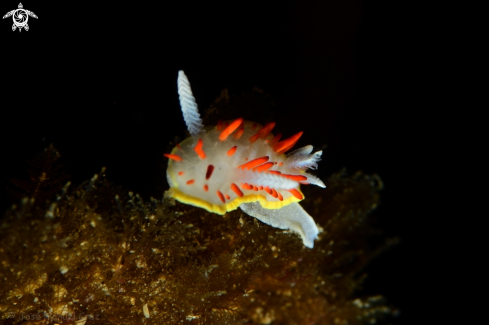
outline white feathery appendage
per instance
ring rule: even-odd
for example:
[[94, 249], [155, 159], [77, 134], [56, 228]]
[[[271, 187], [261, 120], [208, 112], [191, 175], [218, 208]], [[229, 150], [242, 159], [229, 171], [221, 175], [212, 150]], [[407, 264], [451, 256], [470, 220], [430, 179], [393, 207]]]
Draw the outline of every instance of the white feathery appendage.
[[322, 180], [315, 176], [307, 173], [304, 173], [300, 175], [302, 175], [307, 177], [307, 181], [306, 182], [310, 184], [320, 186], [318, 187], [326, 188], [326, 186]]
[[296, 188], [299, 184], [298, 182], [279, 175], [265, 172], [254, 172], [251, 170], [243, 170], [237, 169], [237, 176], [240, 182], [251, 184], [257, 186], [267, 186], [271, 188], [280, 189], [284, 189], [286, 190]]
[[313, 149], [313, 146], [311, 145], [307, 145], [307, 146], [300, 148], [297, 149], [293, 151], [288, 154], [287, 155], [288, 158], [296, 156], [300, 156], [307, 155], [311, 153]]
[[313, 169], [317, 169], [317, 162], [321, 160], [322, 151], [318, 151], [312, 154], [310, 154], [313, 148], [311, 144], [302, 148], [296, 150], [289, 154], [284, 164], [290, 168], [295, 168], [300, 170]]
[[244, 203], [240, 205], [240, 208], [247, 214], [254, 217], [271, 226], [282, 229], [289, 229], [299, 234], [302, 239], [305, 246], [309, 248], [313, 248], [315, 239], [316, 239], [319, 231], [317, 226], [312, 217], [301, 207], [299, 203], [294, 202], [279, 209], [266, 209], [261, 206], [259, 202], [255, 202], [251, 203]]
[[184, 119], [186, 123], [189, 133], [193, 136], [197, 135], [203, 131], [203, 126], [195, 99], [192, 93], [188, 79], [184, 72], [180, 69], [178, 76], [177, 82], [179, 98], [182, 111]]

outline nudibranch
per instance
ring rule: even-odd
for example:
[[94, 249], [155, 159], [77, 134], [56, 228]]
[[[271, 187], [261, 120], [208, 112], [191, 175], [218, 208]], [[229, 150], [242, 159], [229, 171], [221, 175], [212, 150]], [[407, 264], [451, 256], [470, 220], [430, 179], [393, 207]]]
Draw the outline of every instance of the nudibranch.
[[285, 155], [301, 137], [302, 131], [280, 142], [281, 134], [273, 135], [274, 122], [262, 125], [239, 118], [233, 121], [225, 122], [218, 121], [217, 126], [204, 128], [187, 78], [183, 71], [179, 71], [177, 83], [179, 98], [184, 120], [191, 136], [177, 145], [170, 154], [163, 154], [168, 158], [167, 179], [171, 189], [165, 192], [165, 197], [172, 197], [181, 202], [203, 208], [210, 212], [222, 215], [239, 207], [246, 213], [274, 227], [292, 230], [300, 235], [305, 246], [312, 248], [319, 232], [313, 218], [297, 203], [305, 198], [300, 189], [300, 184], [312, 184], [325, 188], [324, 183], [318, 178], [304, 171], [308, 169], [316, 169], [322, 153], [318, 151], [311, 154], [313, 147], [309, 145]]

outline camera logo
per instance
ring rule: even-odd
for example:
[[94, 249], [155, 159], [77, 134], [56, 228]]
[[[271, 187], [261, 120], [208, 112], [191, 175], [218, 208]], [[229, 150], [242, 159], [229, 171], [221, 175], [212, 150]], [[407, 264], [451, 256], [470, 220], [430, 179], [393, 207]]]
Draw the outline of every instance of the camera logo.
[[13, 19], [12, 31], [14, 31], [18, 28], [20, 33], [23, 27], [27, 32], [29, 29], [29, 27], [27, 23], [28, 21], [29, 16], [37, 19], [38, 17], [31, 11], [23, 9], [23, 7], [22, 3], [19, 3], [18, 8], [11, 11], [4, 15], [3, 19], [10, 17], [11, 15]]

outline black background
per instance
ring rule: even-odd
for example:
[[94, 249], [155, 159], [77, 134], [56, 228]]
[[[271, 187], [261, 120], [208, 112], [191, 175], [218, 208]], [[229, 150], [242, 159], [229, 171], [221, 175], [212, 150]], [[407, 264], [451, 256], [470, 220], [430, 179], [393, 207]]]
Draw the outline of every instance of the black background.
[[[284, 136], [305, 131], [298, 145], [327, 145], [318, 173], [323, 180], [343, 167], [349, 172], [379, 173], [385, 184], [381, 204], [375, 212], [377, 223], [387, 237], [399, 236], [402, 243], [375, 259], [369, 268], [365, 294], [383, 294], [402, 314], [391, 322], [395, 324], [425, 323], [437, 317], [439, 252], [444, 244], [441, 233], [431, 178], [435, 165], [430, 159], [442, 135], [427, 132], [436, 108], [431, 80], [436, 72], [431, 64], [436, 43], [430, 36], [431, 29], [421, 29], [425, 18], [406, 2], [337, 0], [331, 1], [238, 2], [217, 4], [206, 2], [176, 4], [172, 2], [64, 3], [23, 1], [24, 8], [33, 11], [40, 19], [29, 18], [30, 31], [11, 32], [12, 18], [0, 20], [1, 55], [1, 157], [3, 175], [26, 177], [26, 162], [51, 143], [61, 152], [61, 160], [76, 185], [106, 166], [108, 179], [146, 197], [159, 197], [167, 187], [163, 154], [175, 136], [184, 137], [185, 124], [181, 116], [176, 88], [177, 71], [181, 69], [186, 72], [201, 110], [207, 108], [225, 87], [234, 95], [258, 87], [275, 100], [274, 119]], [[7, 206], [5, 185], [9, 182], [3, 177], [0, 189], [3, 211]], [[1, 15], [17, 7], [16, 1], [2, 1]], [[261, 116], [242, 116], [246, 119], [263, 123]]]

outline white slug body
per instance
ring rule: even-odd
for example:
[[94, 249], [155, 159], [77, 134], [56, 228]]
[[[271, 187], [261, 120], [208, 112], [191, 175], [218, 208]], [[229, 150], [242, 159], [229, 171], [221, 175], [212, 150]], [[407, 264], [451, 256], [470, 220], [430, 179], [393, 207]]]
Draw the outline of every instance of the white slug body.
[[280, 135], [274, 136], [270, 133], [276, 123], [269, 123], [264, 126], [238, 118], [237, 120], [223, 123], [219, 121], [217, 126], [204, 130], [188, 81], [184, 73], [179, 71], [178, 86], [183, 115], [191, 136], [175, 147], [170, 154], [164, 155], [169, 158], [167, 177], [170, 188], [165, 194], [184, 203], [201, 207], [211, 212], [222, 214], [240, 207], [244, 212], [278, 228], [293, 230], [301, 236], [305, 245], [312, 248], [314, 240], [317, 236], [318, 230], [313, 220], [298, 204], [304, 197], [300, 189], [300, 184], [312, 184], [325, 187], [324, 183], [318, 178], [305, 172], [307, 168], [315, 169], [322, 153], [321, 151], [311, 154], [312, 145], [296, 150], [287, 156], [283, 153], [290, 149], [300, 138], [302, 132], [280, 142]]

